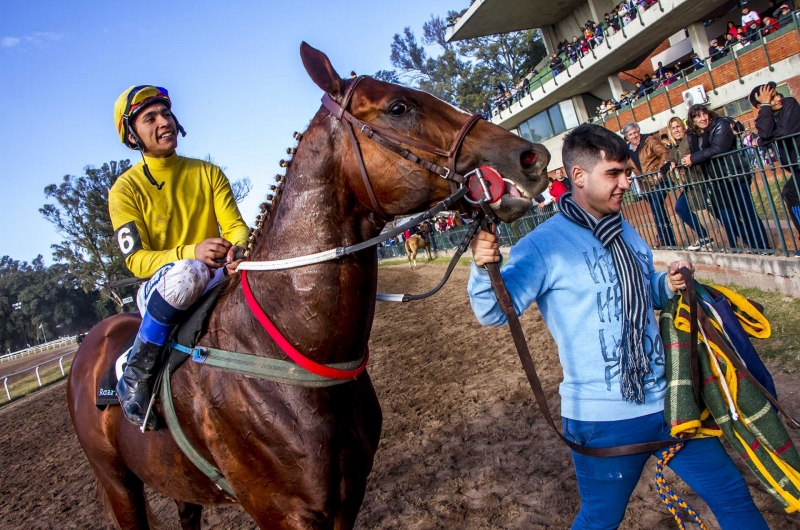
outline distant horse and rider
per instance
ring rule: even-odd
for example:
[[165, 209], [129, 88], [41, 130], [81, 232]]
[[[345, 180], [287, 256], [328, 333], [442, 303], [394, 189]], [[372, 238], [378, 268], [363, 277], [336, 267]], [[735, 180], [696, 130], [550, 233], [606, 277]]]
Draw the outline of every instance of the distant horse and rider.
[[[199, 467], [176, 442], [177, 431], [169, 427], [143, 433], [123, 416], [120, 406], [96, 407], [95, 402], [103, 381], [142, 321], [137, 314], [120, 314], [104, 320], [89, 332], [76, 354], [68, 380], [68, 409], [79, 441], [89, 461], [112, 522], [123, 530], [151, 529], [144, 486], [176, 501], [183, 530], [199, 530], [203, 505], [240, 505], [261, 529], [352, 529], [360, 509], [381, 434], [382, 412], [365, 364], [375, 309], [378, 266], [373, 246], [328, 261], [298, 264], [282, 270], [249, 268], [230, 277], [196, 343], [200, 358], [183, 363], [169, 377], [175, 420], [193, 448], [218, 474], [217, 479]], [[425, 210], [456, 193], [470, 170], [488, 164], [532, 198], [546, 187], [547, 150], [484, 120], [479, 120], [424, 92], [366, 77], [342, 80], [326, 55], [303, 42], [300, 57], [310, 77], [326, 95], [298, 146], [277, 193], [252, 235], [251, 266], [317, 255], [336, 248], [356, 245], [379, 235], [389, 219]], [[203, 351], [239, 352], [251, 359], [288, 365], [303, 378], [322, 373], [349, 373], [345, 366], [357, 367], [355, 377], [325, 376], [325, 384], [314, 386], [246, 375], [204, 363]], [[501, 221], [511, 222], [528, 212], [532, 201], [508, 190], [491, 207]], [[153, 411], [164, 418], [163, 398], [156, 403]], [[427, 166], [397, 153], [412, 153]], [[315, 219], [313, 232], [306, 228], [310, 215]], [[289, 352], [302, 352], [303, 365]], [[273, 327], [285, 340], [274, 339]]]
[[[423, 237], [420, 233], [418, 233], [411, 236], [405, 242], [405, 248], [410, 268], [416, 269], [417, 265], [417, 254], [419, 250], [424, 249], [427, 254], [428, 261], [432, 261], [431, 248], [430, 242]], [[413, 261], [413, 268], [412, 265], [412, 259]]]

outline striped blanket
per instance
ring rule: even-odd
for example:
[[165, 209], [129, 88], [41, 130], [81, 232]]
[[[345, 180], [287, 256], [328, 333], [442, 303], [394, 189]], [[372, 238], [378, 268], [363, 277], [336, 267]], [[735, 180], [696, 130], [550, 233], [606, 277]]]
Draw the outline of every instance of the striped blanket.
[[[734, 450], [787, 512], [798, 511], [800, 505], [800, 457], [775, 409], [757, 386], [734, 366], [720, 346], [724, 341], [731, 351], [716, 315], [707, 305], [698, 299], [698, 307], [705, 312], [714, 329], [700, 332], [699, 356], [702, 403], [696, 403], [691, 380], [689, 306], [684, 298], [676, 296], [663, 309], [660, 316], [660, 329], [666, 352], [666, 372], [668, 387], [665, 403], [665, 417], [671, 426], [672, 435], [678, 437], [699, 437], [724, 436]], [[769, 324], [759, 309], [739, 294], [714, 285], [714, 290], [725, 295], [746, 332], [752, 337], [769, 337]]]

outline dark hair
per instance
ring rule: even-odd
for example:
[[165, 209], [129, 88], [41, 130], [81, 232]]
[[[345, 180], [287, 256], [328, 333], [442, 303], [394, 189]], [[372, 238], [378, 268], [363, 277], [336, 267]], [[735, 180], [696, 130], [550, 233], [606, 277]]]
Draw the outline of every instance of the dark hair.
[[660, 138], [663, 140], [669, 140], [669, 136], [666, 134], [661, 134]]
[[631, 155], [627, 145], [620, 136], [601, 126], [590, 124], [582, 124], [563, 137], [562, 160], [568, 177], [571, 178], [574, 167], [580, 167], [586, 171], [591, 171], [597, 163], [603, 160], [619, 162], [629, 160]]
[[687, 117], [687, 127], [688, 131], [698, 137], [703, 134], [703, 130], [699, 129], [694, 122], [694, 119], [702, 112], [708, 114], [711, 123], [719, 117], [715, 112], [709, 109], [705, 105], [699, 104], [694, 104], [689, 109]]

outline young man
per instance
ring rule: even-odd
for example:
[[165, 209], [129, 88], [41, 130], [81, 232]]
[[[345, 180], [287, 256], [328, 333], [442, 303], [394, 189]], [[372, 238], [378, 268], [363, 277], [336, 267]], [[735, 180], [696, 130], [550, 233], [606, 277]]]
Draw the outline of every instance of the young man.
[[[623, 196], [630, 187], [629, 149], [617, 135], [599, 126], [584, 124], [565, 136], [561, 155], [574, 189], [559, 200], [560, 211], [513, 247], [508, 262], [501, 272], [518, 314], [536, 302], [557, 344], [564, 377], [560, 389], [565, 436], [586, 447], [608, 447], [670, 439], [670, 429], [663, 416], [665, 390], [664, 350], [654, 312], [685, 285], [677, 269], [692, 266], [688, 261], [672, 262], [667, 273], [655, 273], [651, 249], [621, 216]], [[708, 503], [723, 530], [767, 528], [739, 472], [716, 437], [689, 441], [668, 465]], [[572, 452], [582, 504], [572, 529], [614, 529], [622, 522], [628, 501], [651, 454], [646, 453], [610, 458], [591, 457]], [[493, 233], [481, 231], [472, 242], [473, 260], [468, 289], [473, 310], [482, 325], [502, 325], [507, 321], [493, 294], [485, 263], [500, 263], [499, 240]]]
[[[177, 133], [184, 132], [171, 110], [171, 101], [166, 89], [148, 85], [129, 87], [116, 101], [114, 111], [115, 126], [123, 144], [142, 153], [142, 161], [120, 176], [109, 192], [109, 212], [120, 249], [131, 272], [141, 278], [152, 277], [138, 290], [137, 301], [143, 319], [117, 390], [124, 415], [135, 424], [142, 426], [150, 399], [152, 380], [157, 371], [159, 356], [172, 328], [182, 315], [203, 293], [222, 279], [226, 270], [232, 273], [238, 264], [237, 253], [246, 245], [249, 229], [242, 219], [227, 179], [219, 168], [207, 162], [176, 155]], [[155, 417], [152, 413], [146, 428], [155, 428]]]
[[[797, 137], [789, 137], [774, 143], [777, 138], [789, 136], [800, 132], [800, 105], [794, 97], [783, 98], [776, 90], [776, 85], [773, 81], [769, 83], [755, 87], [750, 94], [751, 105], [759, 111], [755, 122], [759, 139], [759, 146], [765, 147], [771, 145], [777, 153], [783, 168], [789, 171], [790, 176], [782, 190], [781, 195], [789, 211], [789, 216], [800, 238], [800, 186], [798, 182], [798, 168], [797, 164], [798, 156]], [[795, 257], [800, 258], [800, 250], [795, 252]]]

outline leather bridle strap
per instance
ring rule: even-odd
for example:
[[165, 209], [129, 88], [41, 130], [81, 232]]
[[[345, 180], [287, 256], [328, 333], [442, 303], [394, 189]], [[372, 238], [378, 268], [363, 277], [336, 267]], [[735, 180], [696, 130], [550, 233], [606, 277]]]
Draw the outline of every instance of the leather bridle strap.
[[[463, 185], [466, 181], [465, 177], [457, 173], [455, 167], [457, 155], [469, 132], [481, 116], [473, 115], [464, 123], [455, 138], [450, 150], [444, 150], [397, 134], [381, 127], [367, 123], [353, 116], [348, 110], [355, 89], [364, 77], [357, 78], [350, 83], [342, 99], [342, 104], [337, 103], [328, 93], [323, 95], [322, 104], [334, 118], [342, 122], [352, 143], [366, 191], [375, 211], [385, 218], [389, 218], [379, 203], [372, 187], [357, 138], [354, 131], [354, 126], [366, 137], [401, 157], [414, 163], [450, 181], [452, 190], [455, 191], [459, 185]], [[447, 165], [443, 166], [419, 157], [401, 144], [447, 158]]]

